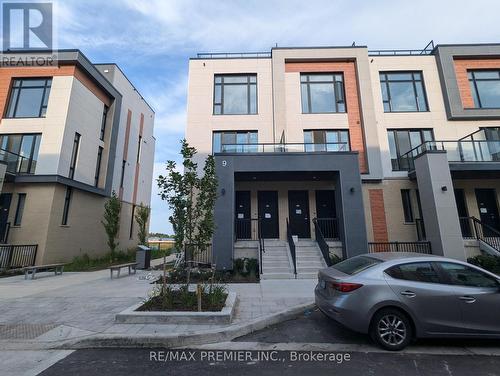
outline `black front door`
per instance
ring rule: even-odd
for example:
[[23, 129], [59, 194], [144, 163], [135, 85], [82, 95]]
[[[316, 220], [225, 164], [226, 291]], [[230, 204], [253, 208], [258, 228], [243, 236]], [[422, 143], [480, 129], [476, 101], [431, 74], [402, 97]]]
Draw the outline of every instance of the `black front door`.
[[[500, 231], [500, 224], [498, 208], [497, 204], [496, 191], [495, 189], [476, 189], [475, 191], [481, 222], [499, 231]], [[485, 236], [495, 236], [492, 232], [485, 230], [484, 233]]]
[[454, 189], [455, 198], [460, 224], [462, 235], [463, 237], [468, 238], [472, 236], [471, 230], [471, 226], [470, 222], [468, 218], [468, 213], [464, 189]]
[[296, 235], [300, 238], [310, 238], [309, 204], [308, 191], [288, 191], [289, 217], [290, 225], [293, 235]]
[[336, 220], [335, 191], [333, 190], [318, 190], [315, 192], [316, 200], [316, 212], [318, 224], [324, 237], [328, 239], [333, 239], [338, 237], [337, 224]]
[[250, 191], [235, 191], [235, 230], [237, 239], [251, 239], [251, 230], [252, 226], [251, 219], [251, 198]]
[[9, 215], [9, 211], [12, 197], [12, 193], [3, 193], [5, 194], [0, 194], [0, 242], [4, 241], [7, 229], [7, 224]]
[[278, 206], [278, 191], [258, 191], [258, 209], [259, 217], [261, 220], [261, 233], [263, 238], [272, 239], [279, 239], [279, 229]]

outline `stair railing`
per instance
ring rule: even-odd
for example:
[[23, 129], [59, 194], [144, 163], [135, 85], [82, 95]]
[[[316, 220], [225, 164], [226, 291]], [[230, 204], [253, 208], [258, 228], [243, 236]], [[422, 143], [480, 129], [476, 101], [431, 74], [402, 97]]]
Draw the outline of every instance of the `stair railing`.
[[294, 272], [295, 278], [297, 274], [296, 261], [296, 248], [295, 243], [294, 243], [291, 229], [288, 218], [287, 219], [286, 223], [287, 225], [287, 239], [292, 259], [293, 263]]
[[316, 217], [315, 219], [314, 217], [313, 222], [315, 230], [315, 235], [316, 241], [320, 249], [324, 259], [328, 267], [332, 266], [334, 264], [333, 263], [330, 257], [330, 252], [329, 247], [326, 241], [320, 226]]
[[475, 217], [470, 217], [473, 224], [474, 234], [477, 239], [482, 241], [499, 252], [500, 252], [500, 231], [484, 223]]

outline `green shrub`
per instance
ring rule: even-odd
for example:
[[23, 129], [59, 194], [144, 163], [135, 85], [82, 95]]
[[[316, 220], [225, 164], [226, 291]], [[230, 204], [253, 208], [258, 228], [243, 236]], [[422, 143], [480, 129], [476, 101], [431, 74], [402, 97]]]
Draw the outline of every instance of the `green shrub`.
[[343, 261], [341, 257], [340, 257], [335, 254], [330, 254], [330, 259], [332, 263], [332, 265], [334, 265], [342, 261]]
[[493, 273], [500, 275], [500, 257], [495, 256], [491, 255], [477, 255], [479, 256], [472, 257], [467, 260], [469, 263], [480, 267]]

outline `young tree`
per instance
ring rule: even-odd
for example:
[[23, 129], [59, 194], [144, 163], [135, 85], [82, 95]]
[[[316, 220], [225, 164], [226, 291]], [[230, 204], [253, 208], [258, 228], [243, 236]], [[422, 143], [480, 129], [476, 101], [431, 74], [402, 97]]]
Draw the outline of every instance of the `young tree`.
[[105, 204], [104, 216], [101, 222], [103, 224], [106, 234], [108, 238], [107, 243], [111, 253], [111, 257], [114, 258], [114, 255], [119, 243], [116, 240], [119, 230], [120, 221], [121, 203], [117, 196], [115, 192], [113, 191], [111, 196]]
[[139, 244], [146, 245], [147, 241], [147, 225], [150, 213], [150, 209], [148, 206], [144, 206], [141, 202], [141, 205], [136, 208], [135, 219], [138, 225], [138, 234]]
[[174, 161], [167, 161], [167, 176], [161, 176], [157, 179], [161, 198], [167, 202], [173, 214], [169, 218], [174, 230], [175, 245], [178, 250], [182, 250], [185, 244], [205, 244], [210, 242], [215, 228], [213, 216], [213, 211], [217, 194], [217, 180], [215, 174], [215, 164], [213, 156], [207, 156], [203, 172], [203, 176], [199, 177], [197, 172], [198, 166], [193, 160], [197, 152], [195, 148], [189, 146], [186, 140], [181, 140], [181, 154], [183, 161], [183, 172], [179, 172]]

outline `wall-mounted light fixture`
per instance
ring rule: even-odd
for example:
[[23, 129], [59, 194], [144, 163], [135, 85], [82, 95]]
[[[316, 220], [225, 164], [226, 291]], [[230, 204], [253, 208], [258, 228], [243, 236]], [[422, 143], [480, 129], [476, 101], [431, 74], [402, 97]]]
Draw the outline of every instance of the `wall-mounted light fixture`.
[[355, 188], [353, 187], [351, 187], [350, 190], [351, 193], [354, 193], [355, 192]]
[[226, 192], [226, 191], [223, 187], [221, 190], [221, 195], [224, 196]]
[[441, 189], [444, 193], [445, 192], [448, 190], [447, 186], [442, 186]]

